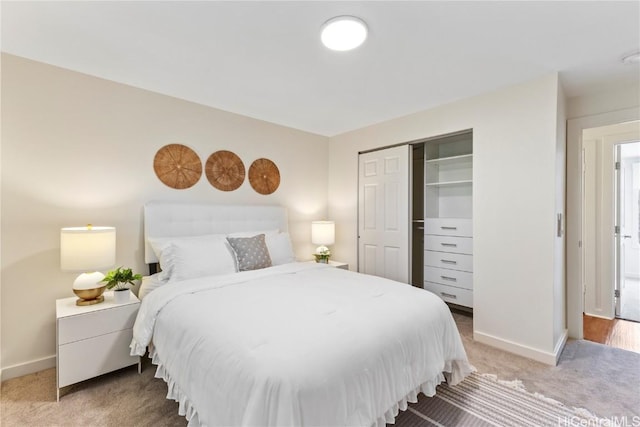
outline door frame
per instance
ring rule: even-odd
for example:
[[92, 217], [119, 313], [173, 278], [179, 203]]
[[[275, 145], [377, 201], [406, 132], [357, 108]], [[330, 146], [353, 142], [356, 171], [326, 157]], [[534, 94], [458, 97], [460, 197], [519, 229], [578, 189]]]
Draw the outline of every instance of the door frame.
[[582, 134], [584, 129], [640, 120], [640, 106], [606, 113], [571, 119], [567, 121], [567, 186], [566, 213], [567, 217], [566, 226], [566, 255], [567, 305], [566, 309], [568, 333], [570, 337], [577, 339], [583, 339], [583, 323], [582, 316], [584, 308], [583, 293], [583, 255], [582, 240], [583, 216], [582, 199], [583, 195], [582, 162]]

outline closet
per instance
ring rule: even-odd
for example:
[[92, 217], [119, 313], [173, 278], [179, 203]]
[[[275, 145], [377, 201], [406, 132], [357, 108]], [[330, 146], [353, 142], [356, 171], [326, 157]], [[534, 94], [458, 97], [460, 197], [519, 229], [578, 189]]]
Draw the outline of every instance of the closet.
[[423, 197], [424, 216], [413, 220], [414, 228], [423, 220], [423, 247], [416, 243], [412, 248], [412, 252], [418, 251], [423, 254], [423, 287], [439, 296], [447, 302], [470, 308], [473, 307], [473, 242], [472, 219], [473, 155], [472, 132], [460, 134], [431, 140], [424, 143]]
[[389, 148], [360, 153], [359, 166], [358, 239], [358, 271], [402, 281], [435, 293], [446, 302], [469, 308], [473, 308], [473, 234], [472, 230], [473, 172], [473, 138], [471, 130]]

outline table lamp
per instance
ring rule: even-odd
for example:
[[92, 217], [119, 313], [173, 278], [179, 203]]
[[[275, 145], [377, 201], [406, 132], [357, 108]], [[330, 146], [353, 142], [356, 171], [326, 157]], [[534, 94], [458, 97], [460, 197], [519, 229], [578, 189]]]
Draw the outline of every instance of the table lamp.
[[326, 245], [334, 244], [335, 238], [335, 225], [333, 221], [312, 221], [312, 243], [319, 245], [314, 255], [317, 262], [327, 263], [330, 256], [330, 250]]
[[116, 240], [116, 232], [114, 227], [95, 227], [88, 225], [84, 227], [72, 227], [62, 228], [60, 233], [61, 269], [64, 271], [81, 273], [75, 280], [73, 284], [73, 292], [80, 298], [76, 301], [76, 305], [87, 305], [96, 304], [105, 300], [103, 294], [106, 284], [102, 280], [105, 276], [99, 270], [107, 270], [115, 266]]

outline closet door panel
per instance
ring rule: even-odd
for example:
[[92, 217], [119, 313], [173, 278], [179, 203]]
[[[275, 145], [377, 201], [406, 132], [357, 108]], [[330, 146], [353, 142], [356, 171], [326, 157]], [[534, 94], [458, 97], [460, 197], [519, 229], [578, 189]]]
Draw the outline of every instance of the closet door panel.
[[409, 187], [409, 146], [405, 145], [359, 155], [358, 222], [358, 271], [409, 283], [409, 222], [410, 218]]

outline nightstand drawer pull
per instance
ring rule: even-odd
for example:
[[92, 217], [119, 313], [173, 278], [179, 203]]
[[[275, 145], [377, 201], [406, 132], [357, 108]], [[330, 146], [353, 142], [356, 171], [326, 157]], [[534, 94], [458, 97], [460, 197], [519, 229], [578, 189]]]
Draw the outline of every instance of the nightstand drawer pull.
[[441, 274], [441, 279], [449, 281], [453, 281], [456, 282], [457, 280], [457, 278], [446, 276], [442, 276]]
[[441, 243], [441, 246], [450, 247], [457, 247], [457, 244], [453, 243], [443, 243], [445, 242]]
[[441, 226], [440, 228], [444, 230], [457, 230], [457, 227], [449, 226]]
[[442, 259], [440, 260], [442, 263], [449, 264], [455, 264], [453, 265], [457, 264], [457, 261], [453, 260], [448, 260]]
[[444, 297], [455, 299], [458, 297], [456, 295], [443, 292], [440, 292], [440, 294]]

